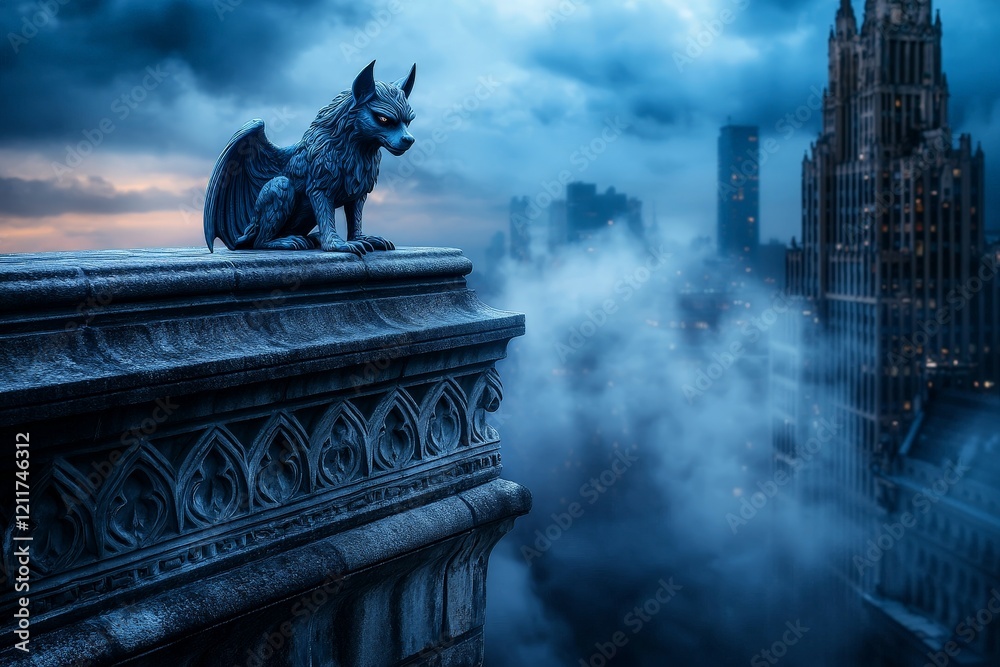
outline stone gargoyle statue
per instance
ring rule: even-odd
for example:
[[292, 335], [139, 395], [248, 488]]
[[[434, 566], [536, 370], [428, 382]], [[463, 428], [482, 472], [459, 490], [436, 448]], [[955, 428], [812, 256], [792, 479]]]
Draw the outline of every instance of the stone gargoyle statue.
[[[216, 163], [208, 186], [204, 215], [205, 238], [210, 251], [217, 236], [230, 249], [313, 249], [353, 253], [359, 256], [374, 250], [394, 250], [394, 244], [381, 237], [362, 233], [362, 211], [366, 198], [376, 184], [383, 147], [395, 156], [401, 155], [415, 142], [407, 127], [415, 116], [407, 100], [415, 81], [415, 64], [405, 77], [393, 83], [374, 81], [374, 60], [356, 78], [351, 89], [342, 92], [320, 111], [299, 142], [289, 147], [277, 147], [265, 137], [263, 119], [249, 121], [233, 136]], [[347, 240], [336, 232], [334, 212], [342, 206], [346, 220]]]

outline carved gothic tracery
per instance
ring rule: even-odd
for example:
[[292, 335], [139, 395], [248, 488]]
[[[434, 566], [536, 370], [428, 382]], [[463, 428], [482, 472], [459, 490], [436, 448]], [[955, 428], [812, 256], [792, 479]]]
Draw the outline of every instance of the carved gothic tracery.
[[[381, 395], [366, 397], [367, 415], [353, 398], [334, 399], [306, 429], [293, 410], [280, 410], [257, 422], [251, 433], [217, 422], [205, 426], [192, 445], [183, 447], [170, 461], [169, 436], [139, 441], [123, 452], [106, 479], [89, 482], [75, 466], [60, 458], [53, 463], [52, 472], [39, 481], [37, 506], [40, 528], [36, 535], [34, 568], [41, 574], [65, 571], [88, 561], [150, 548], [170, 536], [209, 529], [279, 507], [311, 493], [335, 492], [361, 480], [371, 479], [455, 452], [464, 447], [496, 442], [499, 434], [486, 422], [486, 413], [498, 410], [503, 391], [496, 370], [456, 378], [447, 378], [413, 389], [396, 385]], [[357, 509], [382, 498], [421, 491], [427, 483], [415, 478], [394, 492], [372, 490], [349, 503], [349, 509]], [[238, 539], [188, 553], [180, 562], [197, 560], [247, 543]], [[499, 454], [494, 452], [480, 462], [491, 467], [499, 467]], [[169, 569], [170, 558], [157, 567]], [[50, 604], [39, 599], [40, 609]], [[478, 462], [466, 472], [478, 470]], [[132, 581], [132, 573], [120, 581]]]

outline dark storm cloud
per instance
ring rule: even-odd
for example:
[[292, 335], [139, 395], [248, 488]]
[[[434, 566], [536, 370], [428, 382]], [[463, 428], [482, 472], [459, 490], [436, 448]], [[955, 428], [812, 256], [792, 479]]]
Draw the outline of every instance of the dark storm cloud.
[[[589, 20], [559, 26], [552, 39], [540, 41], [529, 54], [527, 65], [585, 84], [596, 99], [593, 107], [605, 113], [612, 108], [625, 109], [641, 122], [632, 130], [649, 139], [659, 138], [708, 118], [720, 124], [730, 115], [739, 116], [740, 122], [772, 126], [801, 103], [812, 85], [825, 86], [825, 28], [816, 28], [804, 19], [816, 13], [832, 19], [833, 14], [824, 0], [772, 1], [733, 0], [719, 3], [716, 13], [700, 13], [690, 26], [663, 9], [643, 4], [631, 14], [596, 5]], [[729, 59], [722, 65], [708, 61], [724, 48], [723, 40], [741, 40], [753, 56]], [[776, 39], [799, 30], [812, 30], [813, 39], [808, 42]], [[719, 31], [705, 47], [695, 44], [699, 33], [712, 29]], [[722, 9], [731, 12], [725, 23], [719, 21]]]
[[661, 93], [638, 98], [634, 101], [631, 110], [633, 114], [639, 118], [648, 119], [663, 125], [672, 125], [677, 122], [678, 114], [669, 96]]
[[[621, 103], [639, 118], [647, 118], [670, 128], [681, 121], [709, 116], [720, 123], [733, 114], [741, 122], [756, 123], [766, 130], [806, 101], [815, 86], [821, 90], [827, 85], [826, 41], [838, 4], [831, 0], [733, 0], [717, 3], [718, 12], [701, 12], [690, 29], [668, 12], [643, 5], [630, 14], [608, 6], [594, 6], [590, 20], [568, 21], [558, 26], [551, 39], [540, 40], [528, 56], [527, 65], [581, 82], [609, 105]], [[960, 52], [952, 80], [963, 82], [962, 91], [955, 94], [956, 121], [962, 121], [964, 107], [991, 109], [1000, 95], [1000, 80], [985, 75], [991, 64], [974, 54], [991, 37], [982, 22], [968, 26], [967, 16], [995, 17], [997, 11], [980, 0], [972, 7], [948, 7], [955, 24], [961, 21], [962, 37], [946, 34], [946, 47]], [[703, 55], [712, 56], [724, 40], [743, 40], [754, 54], [723, 64], [704, 62]], [[693, 39], [706, 28], [718, 27], [717, 19], [724, 8], [734, 16], [706, 46], [687, 51]], [[805, 129], [819, 129], [817, 117]], [[859, 22], [864, 8], [855, 2]], [[995, 18], [984, 25], [996, 27]]]
[[0, 214], [24, 218], [55, 216], [68, 213], [85, 213], [108, 214], [133, 213], [177, 209], [181, 203], [191, 199], [193, 192], [179, 194], [153, 188], [131, 191], [121, 191], [103, 179], [92, 177], [85, 180], [75, 180], [64, 182], [56, 180], [29, 180], [18, 178], [0, 178]]
[[[239, 0], [174, 0], [143, 2], [103, 2], [79, 0], [43, 0], [33, 3], [5, 3], [0, 9], [7, 32], [0, 57], [5, 98], [18, 100], [0, 107], [0, 141], [6, 144], [71, 139], [81, 131], [81, 122], [106, 115], [113, 99], [139, 85], [147, 67], [164, 67], [175, 79], [184, 74], [186, 84], [213, 97], [252, 101], [264, 92], [287, 87], [287, 69], [301, 49], [309, 48], [327, 26], [351, 19], [360, 11], [355, 3], [334, 3], [318, 0], [255, 2]], [[144, 123], [133, 123], [132, 141], [142, 147], [160, 140], [156, 115], [150, 114]], [[171, 105], [185, 88], [173, 82], [157, 91], [157, 99], [168, 117]]]
[[535, 59], [536, 64], [553, 72], [568, 78], [576, 79], [591, 86], [612, 89], [629, 89], [645, 81], [649, 74], [641, 69], [645, 63], [633, 53], [624, 53], [619, 49], [610, 48], [594, 49], [589, 45], [573, 41], [566, 40], [548, 43], [545, 48], [539, 51]]
[[[760, 125], [763, 136], [780, 139], [782, 152], [763, 172], [763, 233], [787, 239], [798, 233], [800, 156], [819, 130], [820, 114], [806, 105], [827, 83], [827, 38], [839, 0], [573, 1], [575, 9], [551, 23], [545, 13], [568, 4], [553, 0], [432, 4], [402, 0], [394, 11], [387, 0], [347, 1], [153, 0], [149, 2], [97, 2], [86, 0], [39, 0], [59, 9], [26, 43], [10, 44], [39, 6], [36, 2], [2, 3], [0, 11], [6, 31], [0, 59], [0, 146], [43, 155], [45, 162], [68, 162], [70, 151], [106, 118], [115, 123], [114, 133], [94, 152], [195, 157], [190, 166], [201, 176], [223, 142], [249, 117], [266, 118], [269, 138], [283, 146], [298, 139], [314, 113], [370, 59], [379, 59], [378, 76], [400, 75], [415, 59], [420, 65], [415, 96], [417, 146], [429, 144], [432, 130], [443, 128], [450, 138], [415, 169], [437, 188], [465, 187], [473, 202], [490, 190], [501, 204], [514, 194], [532, 194], [562, 169], [578, 146], [591, 140], [610, 117], [627, 123], [626, 139], [575, 177], [617, 187], [650, 202], [663, 195], [686, 226], [701, 234], [714, 225], [714, 157], [717, 128], [728, 121]], [[936, 3], [943, 11], [945, 64], [951, 84], [953, 125], [984, 143], [990, 176], [1000, 169], [1000, 83], [986, 54], [995, 38], [1000, 7], [995, 0]], [[495, 75], [505, 83], [453, 127], [448, 105], [470, 99], [480, 77]], [[150, 68], [169, 75], [122, 119], [122, 100], [142, 85]], [[734, 16], [693, 58], [687, 54], [692, 41], [727, 10]], [[1000, 213], [1000, 190], [991, 187], [987, 209], [994, 226]], [[484, 240], [505, 222], [504, 214], [482, 221]], [[805, 108], [791, 132], [781, 121]], [[665, 192], [661, 183], [683, 183], [678, 192]], [[18, 165], [7, 164], [4, 175], [19, 176]], [[96, 159], [83, 168], [93, 174], [103, 163]], [[445, 180], [447, 173], [461, 173], [463, 181]], [[854, 11], [861, 18], [864, 3], [857, 0]], [[372, 23], [380, 11], [387, 19]]]

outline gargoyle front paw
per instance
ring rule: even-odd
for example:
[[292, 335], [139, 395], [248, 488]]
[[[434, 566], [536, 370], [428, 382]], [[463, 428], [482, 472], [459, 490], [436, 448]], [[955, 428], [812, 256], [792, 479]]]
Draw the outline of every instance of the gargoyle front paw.
[[373, 250], [385, 251], [394, 250], [395, 248], [394, 244], [390, 241], [382, 237], [373, 235], [359, 235], [353, 240], [363, 241], [369, 244]]
[[322, 244], [322, 250], [330, 252], [341, 252], [350, 253], [360, 257], [374, 249], [368, 244], [357, 240], [347, 241], [339, 240], [332, 242]]

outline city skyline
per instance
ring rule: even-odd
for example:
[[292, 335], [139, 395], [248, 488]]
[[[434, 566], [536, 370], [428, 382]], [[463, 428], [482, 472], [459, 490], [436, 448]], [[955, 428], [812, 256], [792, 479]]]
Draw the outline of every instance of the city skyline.
[[[577, 180], [614, 183], [658, 211], [669, 232], [686, 237], [711, 235], [715, 214], [714, 139], [726, 116], [760, 126], [762, 139], [773, 139], [761, 171], [773, 186], [762, 193], [761, 238], [788, 241], [797, 231], [797, 176], [800, 160], [819, 124], [815, 95], [823, 86], [822, 53], [813, 48], [830, 30], [830, 0], [736, 2], [720, 0], [707, 3], [636, 3], [620, 11], [587, 3], [511, 3], [505, 9], [459, 8], [446, 20], [433, 11], [414, 11], [403, 3], [356, 5], [316, 2], [299, 9], [231, 3], [203, 9], [182, 3], [84, 11], [72, 3], [61, 5], [50, 23], [37, 28], [16, 6], [5, 6], [14, 38], [0, 58], [7, 85], [32, 103], [6, 106], [0, 131], [0, 250], [178, 244], [197, 245], [201, 198], [217, 149], [249, 117], [264, 117], [270, 138], [280, 145], [297, 141], [317, 108], [345, 86], [370, 59], [379, 58], [379, 71], [400, 72], [417, 60], [413, 159], [384, 161], [382, 180], [401, 196], [373, 196], [369, 211], [400, 244], [458, 245], [478, 254], [494, 232], [506, 228], [506, 200], [495, 191], [540, 194], [566, 170]], [[944, 8], [944, 21], [963, 37], [946, 39], [944, 61], [951, 73], [955, 128], [977, 135], [987, 150], [987, 173], [998, 173], [1000, 126], [994, 119], [1000, 88], [981, 57], [1000, 10], [987, 0], [971, 0]], [[234, 56], [250, 45], [268, 59], [260, 75], [249, 77], [240, 67], [207, 55], [223, 51]], [[266, 28], [277, 18], [301, 23], [306, 12], [320, 19], [294, 41]], [[172, 39], [141, 37], [163, 25], [174, 25]], [[119, 39], [100, 42], [98, 26], [118, 26]], [[639, 68], [631, 55], [638, 47], [648, 51]], [[487, 23], [495, 27], [489, 36], [475, 28]], [[994, 203], [988, 225], [998, 228]], [[467, 54], [460, 60], [451, 56], [457, 47]], [[444, 29], [450, 40], [434, 39]]]
[[[1000, 218], [1000, 83], [987, 56], [1000, 23], [997, 0], [678, 0], [477, 2], [165, 0], [113, 4], [35, 0], [0, 8], [11, 28], [0, 61], [9, 103], [0, 112], [0, 414], [16, 453], [2, 466], [20, 489], [0, 502], [0, 578], [31, 589], [0, 591], [7, 619], [0, 663], [266, 664], [300, 667], [637, 667], [743, 665], [897, 667], [993, 664], [1000, 655], [1000, 246], [987, 227]], [[202, 228], [204, 183], [227, 139], [255, 115], [278, 146], [312, 137], [293, 154], [267, 144], [256, 121], [224, 152]], [[357, 254], [309, 249], [308, 226], [320, 219], [326, 249], [346, 251], [329, 227], [333, 203], [337, 229], [358, 238]], [[310, 127], [317, 110], [350, 84], [323, 128]], [[245, 247], [259, 233], [292, 238]]]

